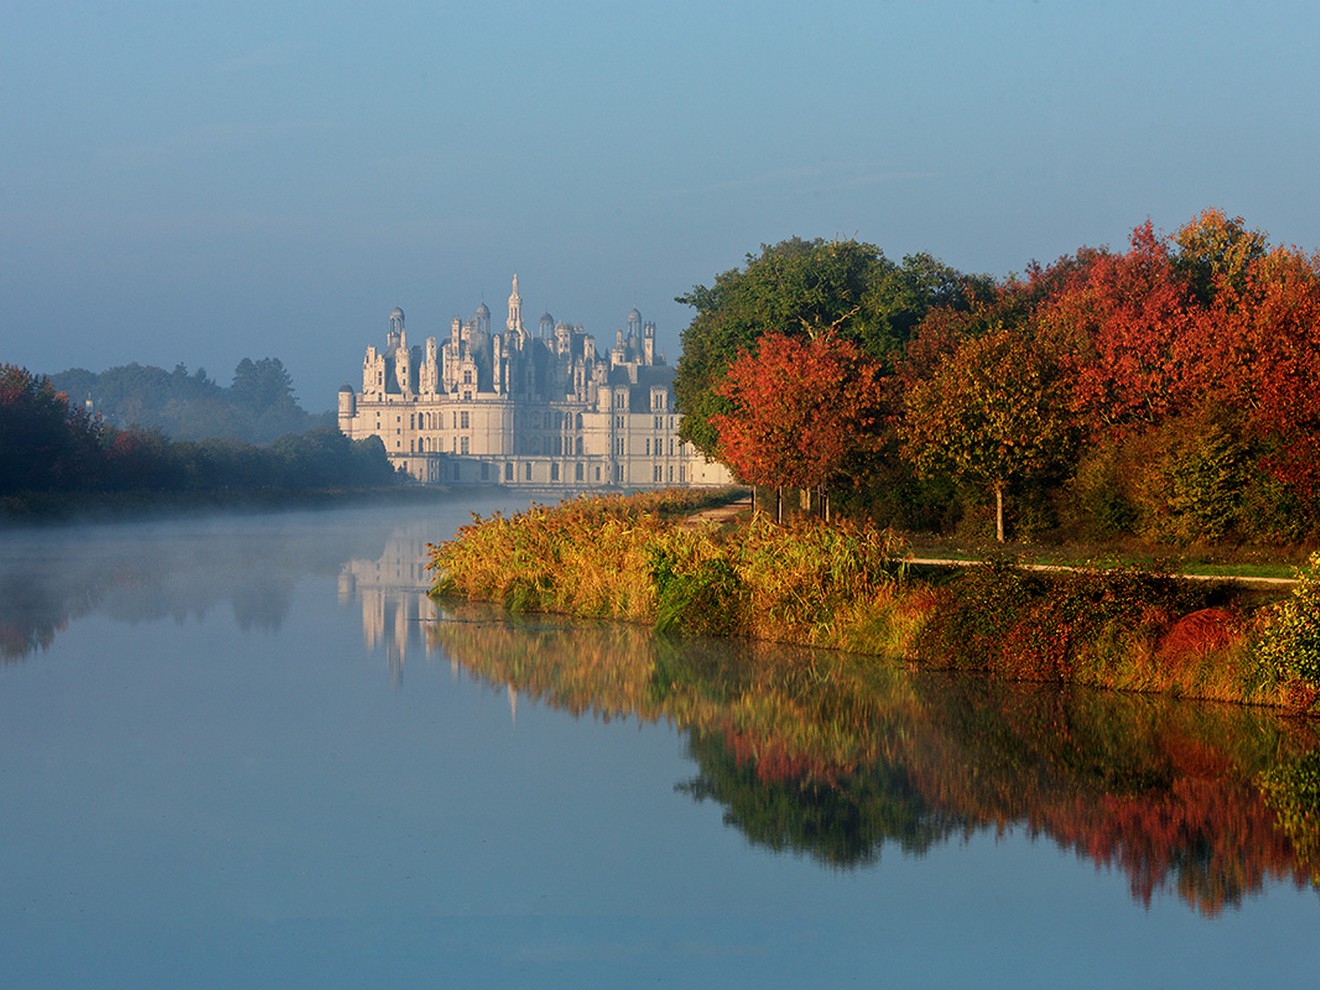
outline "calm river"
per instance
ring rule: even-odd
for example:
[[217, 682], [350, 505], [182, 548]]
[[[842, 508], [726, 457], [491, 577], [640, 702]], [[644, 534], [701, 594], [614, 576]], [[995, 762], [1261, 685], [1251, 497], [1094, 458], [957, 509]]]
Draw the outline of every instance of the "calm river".
[[0, 532], [0, 985], [8, 988], [389, 987], [1219, 987], [1315, 985], [1320, 956], [1320, 736], [1316, 726], [1230, 709], [910, 674], [830, 656], [718, 642], [669, 642], [640, 629], [433, 607], [424, 594], [423, 545], [503, 503], [459, 501]]

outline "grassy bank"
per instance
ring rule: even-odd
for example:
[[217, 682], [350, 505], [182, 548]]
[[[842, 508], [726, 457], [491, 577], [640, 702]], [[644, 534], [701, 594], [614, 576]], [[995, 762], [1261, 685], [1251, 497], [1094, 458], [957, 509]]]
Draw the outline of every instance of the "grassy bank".
[[614, 618], [651, 624], [661, 631], [736, 636], [846, 650], [930, 667], [978, 670], [1019, 680], [1049, 680], [1311, 711], [1320, 686], [1320, 559], [1314, 558], [1308, 577], [1287, 600], [1273, 604], [1230, 584], [1194, 582], [1138, 570], [1055, 573], [1027, 572], [1005, 563], [955, 569], [907, 567], [907, 547], [891, 534], [848, 524], [775, 526], [761, 517], [738, 527], [682, 527], [678, 522], [694, 507], [690, 495], [665, 493], [625, 498], [583, 499], [514, 516], [476, 520], [445, 544], [432, 548], [433, 594], [500, 603], [512, 609]]

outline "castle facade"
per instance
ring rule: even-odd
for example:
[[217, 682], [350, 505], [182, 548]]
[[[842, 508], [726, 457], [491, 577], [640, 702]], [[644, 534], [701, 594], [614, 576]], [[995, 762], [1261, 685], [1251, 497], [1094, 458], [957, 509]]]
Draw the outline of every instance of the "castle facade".
[[733, 482], [729, 471], [678, 439], [672, 369], [655, 349], [655, 328], [634, 307], [607, 354], [602, 356], [592, 335], [543, 313], [535, 335], [526, 330], [515, 274], [504, 332], [491, 332], [489, 308], [482, 303], [471, 320], [454, 319], [444, 343], [430, 336], [423, 346], [409, 346], [403, 310], [391, 311], [384, 349], [366, 348], [360, 393], [345, 385], [338, 395], [338, 426], [352, 440], [379, 435], [393, 464], [421, 482], [443, 484], [497, 484], [544, 489], [639, 488], [724, 485]]

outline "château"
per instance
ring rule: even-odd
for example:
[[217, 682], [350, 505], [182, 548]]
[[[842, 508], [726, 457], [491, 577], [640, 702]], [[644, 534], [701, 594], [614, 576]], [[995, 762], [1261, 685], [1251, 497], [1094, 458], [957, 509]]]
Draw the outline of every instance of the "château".
[[338, 396], [338, 428], [351, 439], [379, 436], [394, 467], [427, 484], [499, 484], [521, 487], [578, 489], [724, 485], [733, 481], [728, 471], [679, 439], [673, 387], [674, 371], [655, 348], [655, 326], [633, 308], [606, 355], [599, 353], [595, 336], [543, 313], [534, 335], [524, 325], [518, 279], [514, 274], [504, 332], [492, 332], [490, 310], [483, 302], [469, 321], [454, 317], [444, 343], [430, 336], [422, 347], [409, 345], [403, 310], [392, 310], [383, 350], [369, 345], [364, 358], [360, 393], [345, 384]]

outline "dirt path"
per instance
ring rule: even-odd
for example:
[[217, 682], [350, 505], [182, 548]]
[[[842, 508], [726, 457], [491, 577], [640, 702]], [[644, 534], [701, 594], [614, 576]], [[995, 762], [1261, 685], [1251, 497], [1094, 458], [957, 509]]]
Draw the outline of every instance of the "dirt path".
[[[1178, 574], [1168, 575], [1183, 580], [1209, 582], [1222, 582], [1254, 587], [1288, 588], [1298, 584], [1296, 579], [1288, 578], [1222, 575]], [[1066, 572], [1086, 573], [1102, 571], [1106, 568], [1069, 565], [1053, 565], [1022, 562], [1014, 565], [1021, 569], [1042, 572]], [[904, 562], [913, 565], [960, 567], [976, 566], [987, 562], [981, 560], [942, 558], [920, 558], [910, 557]]]
[[737, 501], [699, 511], [688, 516], [680, 523], [683, 528], [692, 529], [706, 523], [718, 525], [731, 521], [737, 517], [739, 513], [750, 510], [752, 506], [751, 496]]

